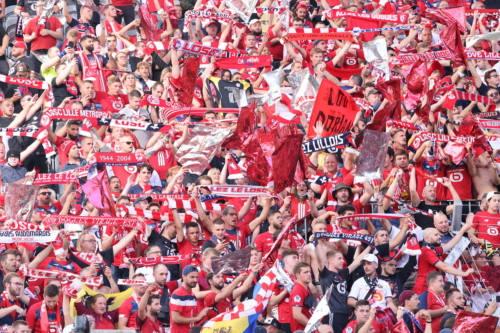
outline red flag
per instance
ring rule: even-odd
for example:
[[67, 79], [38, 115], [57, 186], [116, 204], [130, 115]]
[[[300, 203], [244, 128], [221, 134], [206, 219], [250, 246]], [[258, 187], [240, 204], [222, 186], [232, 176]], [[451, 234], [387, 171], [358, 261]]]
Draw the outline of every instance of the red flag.
[[309, 124], [308, 136], [312, 138], [316, 135], [313, 128], [317, 121], [321, 121], [325, 127], [321, 137], [326, 137], [335, 134], [347, 132], [352, 128], [354, 119], [359, 108], [351, 95], [329, 80], [322, 80], [313, 108]]
[[[368, 29], [375, 29], [380, 28], [382, 24], [379, 22], [375, 21], [371, 21], [360, 18], [352, 17], [346, 17], [346, 21], [348, 29], [351, 30], [355, 28], [359, 28], [363, 30]], [[379, 32], [376, 31], [372, 32], [365, 32], [360, 34], [359, 39], [362, 41], [367, 42], [372, 41], [374, 37], [374, 36]]]
[[270, 166], [259, 143], [258, 136], [265, 134], [265, 130], [263, 127], [253, 132], [251, 136], [247, 138], [241, 147], [241, 149], [247, 157], [247, 177], [252, 181], [262, 186], [266, 186], [268, 182], [268, 178]]
[[420, 58], [410, 67], [407, 76], [407, 94], [405, 98], [404, 103], [405, 107], [408, 111], [414, 109], [421, 101], [423, 97], [427, 94], [429, 87], [427, 69], [426, 65], [426, 61]]
[[[463, 32], [467, 31], [466, 30], [466, 22], [465, 11], [465, 7], [463, 6], [458, 5], [453, 7], [443, 8], [441, 10], [448, 13], [451, 17], [455, 19], [459, 25], [460, 30]], [[451, 2], [449, 6], [452, 6]]]
[[481, 314], [462, 310], [459, 310], [455, 319], [454, 332], [495, 332], [499, 319], [498, 317], [486, 315]]
[[454, 23], [458, 23], [458, 27], [461, 32], [466, 32], [465, 25], [465, 10], [463, 6], [458, 7], [437, 9], [432, 8], [428, 8], [424, 14], [424, 17], [430, 20], [438, 22], [446, 26], [450, 26]]
[[106, 173], [106, 169], [103, 169], [98, 175], [93, 178], [89, 179], [82, 187], [82, 188], [88, 199], [104, 216], [113, 217], [117, 217], [114, 202], [111, 196], [111, 192], [109, 188], [108, 177]]
[[351, 69], [340, 69], [328, 64], [326, 66], [326, 70], [332, 75], [338, 78], [340, 78], [340, 80], [348, 80], [350, 79], [352, 75], [356, 74], [361, 75], [363, 68]]
[[238, 120], [235, 132], [230, 136], [222, 143], [222, 147], [232, 149], [240, 149], [242, 144], [247, 138], [251, 136], [254, 130], [258, 123], [257, 116], [255, 110], [255, 103], [248, 106], [241, 108], [240, 114]]
[[191, 106], [193, 98], [195, 85], [200, 64], [200, 57], [189, 57], [184, 60], [184, 63], [181, 78], [181, 88], [179, 94], [179, 98], [178, 102], [186, 106]]
[[299, 160], [299, 154], [302, 150], [301, 146], [303, 135], [301, 134], [292, 134], [287, 136], [281, 137], [279, 141], [275, 144], [275, 149], [272, 156], [274, 183], [274, 190], [277, 194], [281, 192], [289, 186], [292, 186], [294, 182], [294, 178]]
[[402, 319], [398, 321], [394, 327], [393, 333], [411, 333], [408, 328], [404, 320]]
[[397, 101], [400, 101], [401, 97], [401, 91], [400, 87], [401, 83], [401, 79], [397, 78], [398, 79], [394, 79], [387, 81], [382, 81], [377, 84], [376, 87], [389, 102], [393, 103]]
[[401, 105], [399, 100], [388, 105], [383, 109], [378, 111], [374, 114], [373, 119], [366, 127], [365, 129], [369, 129], [379, 131], [385, 131], [386, 126], [387, 118], [390, 118], [394, 120], [401, 120]]
[[453, 69], [461, 66], [465, 66], [465, 63], [463, 45], [460, 34], [458, 24], [455, 22], [449, 26], [440, 33], [440, 37], [444, 46], [451, 54], [451, 58], [453, 62]]

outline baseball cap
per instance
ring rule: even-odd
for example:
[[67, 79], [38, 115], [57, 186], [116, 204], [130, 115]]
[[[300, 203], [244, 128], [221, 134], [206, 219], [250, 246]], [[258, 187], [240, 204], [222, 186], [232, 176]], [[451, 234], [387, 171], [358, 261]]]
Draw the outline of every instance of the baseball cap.
[[261, 23], [260, 20], [256, 19], [252, 19], [249, 23], [249, 26], [258, 22]]
[[13, 42], [12, 46], [15, 47], [21, 48], [26, 51], [27, 49], [27, 47], [25, 43], [20, 41], [18, 41], [14, 43]]
[[194, 272], [198, 272], [198, 268], [197, 270], [196, 266], [193, 265], [189, 265], [185, 267], [184, 268], [182, 271], [182, 275], [188, 275], [190, 273]]
[[266, 325], [270, 325], [276, 327], [277, 329], [281, 329], [281, 324], [276, 319], [272, 317], [267, 317], [264, 322], [261, 323], [261, 325], [266, 326]]
[[413, 214], [411, 215], [417, 214], [417, 212], [406, 207], [403, 208], [398, 211], [399, 214]]
[[7, 154], [7, 158], [13, 157], [14, 158], [19, 158], [20, 160], [20, 152], [18, 150], [12, 149], [10, 150], [9, 150]]
[[150, 197], [140, 197], [136, 199], [133, 203], [134, 206], [140, 202], [144, 200], [147, 200], [149, 204], [150, 203], [152, 202], [152, 198]]
[[318, 44], [323, 41], [325, 40], [316, 40], [313, 42], [313, 46], [316, 47], [317, 45]]
[[404, 307], [405, 303], [405, 301], [410, 299], [415, 293], [413, 290], [405, 290], [400, 294], [399, 299], [400, 305]]
[[298, 8], [309, 9], [307, 5], [304, 3], [300, 3], [296, 6], [297, 10]]
[[218, 21], [212, 20], [206, 25], [208, 26], [213, 25], [217, 25], [220, 23], [216, 22]]
[[370, 254], [365, 255], [363, 259], [363, 261], [365, 261], [374, 262], [378, 264], [378, 259], [375, 255], [370, 253]]
[[368, 96], [372, 94], [380, 94], [381, 92], [377, 89], [373, 89], [369, 91], [367, 95]]
[[16, 67], [16, 72], [30, 72], [30, 70], [29, 66], [24, 63], [19, 63]]
[[494, 195], [499, 194], [500, 194], [500, 192], [494, 191], [490, 191], [492, 192], [488, 192], [486, 196], [486, 200], [489, 201]]

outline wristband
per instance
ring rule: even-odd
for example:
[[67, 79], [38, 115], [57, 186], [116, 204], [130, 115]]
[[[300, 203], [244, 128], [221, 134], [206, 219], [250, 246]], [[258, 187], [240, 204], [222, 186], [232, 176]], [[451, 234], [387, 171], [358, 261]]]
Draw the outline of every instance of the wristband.
[[431, 324], [433, 322], [431, 321], [432, 322], [427, 321], [425, 322]]
[[66, 55], [67, 54], [65, 50], [61, 52], [58, 56], [59, 59], [60, 57], [60, 59]]
[[320, 282], [313, 282], [313, 285], [316, 286], [321, 285]]

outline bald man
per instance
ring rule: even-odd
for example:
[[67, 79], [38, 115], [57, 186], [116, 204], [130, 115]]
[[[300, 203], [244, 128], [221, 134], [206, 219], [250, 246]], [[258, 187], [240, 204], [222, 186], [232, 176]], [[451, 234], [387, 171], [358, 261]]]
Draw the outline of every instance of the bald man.
[[[435, 186], [442, 186], [447, 187], [455, 203], [457, 204], [461, 203], [460, 197], [454, 188], [451, 181], [447, 178], [438, 178], [443, 181], [439, 184], [435, 179], [433, 185], [425, 186], [422, 190], [422, 196], [423, 200], [421, 200], [417, 190], [416, 172], [414, 168], [410, 178], [410, 194], [413, 207], [420, 209], [433, 215], [440, 213], [444, 213], [448, 215], [453, 213], [454, 204], [448, 205], [436, 205], [436, 196], [437, 194]], [[423, 229], [434, 227], [434, 222], [432, 217], [419, 213], [415, 215], [415, 223]]]
[[169, 309], [170, 296], [179, 286], [179, 281], [167, 281], [168, 275], [168, 268], [163, 264], [159, 264], [154, 267], [153, 272], [153, 276], [155, 279], [156, 288], [152, 292], [160, 296], [160, 303], [162, 306], [158, 319], [161, 323], [168, 324], [170, 323], [170, 307]]
[[454, 236], [454, 235], [451, 231], [450, 224], [451, 222], [446, 215], [442, 213], [439, 213], [435, 215], [433, 219], [434, 223], [434, 227], [439, 233], [441, 237], [441, 245], [446, 244], [452, 240]]
[[420, 294], [428, 289], [426, 278], [429, 273], [433, 271], [439, 271], [459, 276], [468, 276], [475, 271], [472, 268], [465, 272], [459, 270], [450, 265], [446, 264], [442, 261], [442, 255], [450, 250], [455, 246], [466, 231], [470, 229], [471, 224], [465, 224], [457, 234], [447, 244], [441, 245], [441, 236], [438, 230], [434, 228], [427, 228], [423, 233], [423, 237], [424, 241], [421, 249], [422, 253], [419, 258], [418, 267], [418, 274], [414, 289], [416, 293]]

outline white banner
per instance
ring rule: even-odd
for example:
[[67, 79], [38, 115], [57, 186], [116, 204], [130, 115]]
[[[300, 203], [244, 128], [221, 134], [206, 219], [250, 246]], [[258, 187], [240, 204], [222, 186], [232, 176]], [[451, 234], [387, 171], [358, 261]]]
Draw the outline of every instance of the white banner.
[[54, 230], [0, 230], [0, 242], [3, 243], [26, 242], [32, 242], [45, 243], [55, 241], [60, 231]]

